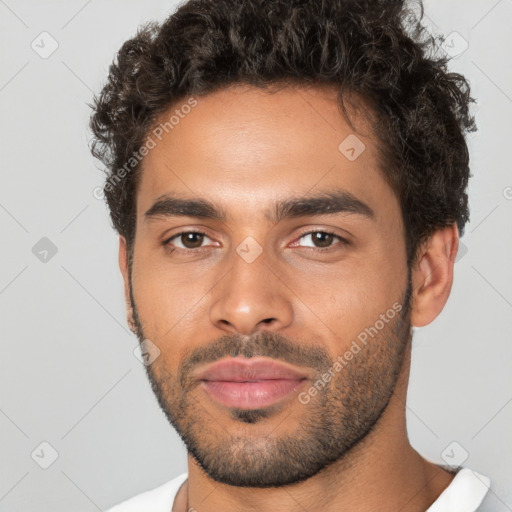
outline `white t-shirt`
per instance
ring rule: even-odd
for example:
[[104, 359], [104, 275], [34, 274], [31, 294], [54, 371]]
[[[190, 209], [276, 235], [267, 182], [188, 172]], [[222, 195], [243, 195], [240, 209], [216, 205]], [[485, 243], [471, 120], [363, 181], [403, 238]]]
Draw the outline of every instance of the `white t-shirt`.
[[[426, 512], [476, 512], [478, 508], [490, 488], [490, 479], [467, 468], [461, 468], [448, 487], [443, 491], [435, 502], [430, 506]], [[188, 474], [184, 473], [158, 487], [135, 496], [107, 510], [106, 512], [171, 512], [177, 492], [187, 478]]]

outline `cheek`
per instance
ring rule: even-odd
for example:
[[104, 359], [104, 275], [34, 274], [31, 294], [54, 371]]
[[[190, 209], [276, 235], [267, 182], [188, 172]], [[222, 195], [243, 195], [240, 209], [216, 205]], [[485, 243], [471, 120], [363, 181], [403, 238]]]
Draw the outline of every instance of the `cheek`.
[[399, 303], [406, 286], [407, 274], [404, 261], [400, 258], [399, 252], [391, 249], [386, 252], [378, 248], [369, 252], [365, 252], [365, 256], [335, 268], [328, 272], [309, 272], [294, 276], [293, 289], [299, 300], [296, 304], [305, 313], [300, 321], [307, 330], [314, 324], [320, 331], [324, 331], [327, 339], [332, 339], [332, 353], [337, 355], [366, 328], [375, 324], [390, 308]]
[[209, 289], [203, 275], [191, 275], [190, 268], [175, 266], [174, 268], [161, 262], [145, 260], [142, 257], [134, 261], [132, 281], [133, 291], [138, 313], [147, 337], [163, 341], [168, 338], [176, 338], [176, 331], [183, 335], [194, 318], [205, 313], [205, 303], [204, 299]]

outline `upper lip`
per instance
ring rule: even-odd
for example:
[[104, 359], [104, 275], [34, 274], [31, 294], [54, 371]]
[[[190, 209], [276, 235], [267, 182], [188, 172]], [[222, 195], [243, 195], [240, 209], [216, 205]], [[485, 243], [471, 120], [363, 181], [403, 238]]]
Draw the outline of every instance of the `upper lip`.
[[285, 379], [300, 380], [308, 378], [306, 374], [297, 369], [271, 359], [257, 358], [235, 358], [231, 357], [214, 363], [210, 365], [196, 376], [198, 380], [215, 381], [223, 381], [242, 382], [264, 380]]

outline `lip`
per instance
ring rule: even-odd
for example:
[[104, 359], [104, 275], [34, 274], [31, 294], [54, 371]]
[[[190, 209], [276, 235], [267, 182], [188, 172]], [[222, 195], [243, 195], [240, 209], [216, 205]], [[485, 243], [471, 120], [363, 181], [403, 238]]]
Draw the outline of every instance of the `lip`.
[[197, 376], [203, 388], [213, 400], [227, 407], [234, 407], [242, 409], [253, 409], [266, 407], [287, 396], [293, 392], [309, 378], [307, 374], [297, 369], [268, 358], [230, 358], [211, 364]]
[[230, 357], [214, 363], [213, 363], [197, 375], [197, 380], [242, 382], [259, 380], [280, 379], [290, 379], [297, 380], [307, 378], [307, 374], [297, 369], [272, 359], [260, 357], [256, 358]]

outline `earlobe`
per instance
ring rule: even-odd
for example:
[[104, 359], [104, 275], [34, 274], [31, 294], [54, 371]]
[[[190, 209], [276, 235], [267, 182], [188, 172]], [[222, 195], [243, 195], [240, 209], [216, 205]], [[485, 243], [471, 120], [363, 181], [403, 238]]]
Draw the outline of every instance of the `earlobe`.
[[124, 293], [126, 306], [127, 318], [127, 322], [129, 327], [132, 332], [136, 333], [135, 324], [133, 318], [133, 310], [130, 296], [129, 277], [127, 246], [126, 240], [123, 236], [119, 236], [119, 264], [120, 270], [122, 274], [124, 285]]
[[453, 224], [445, 228], [438, 229], [420, 249], [420, 254], [418, 258], [418, 262], [412, 270], [413, 303], [411, 310], [411, 324], [416, 327], [421, 327], [429, 324], [440, 314], [448, 299], [453, 281], [453, 269], [458, 247], [459, 235], [457, 225]]

